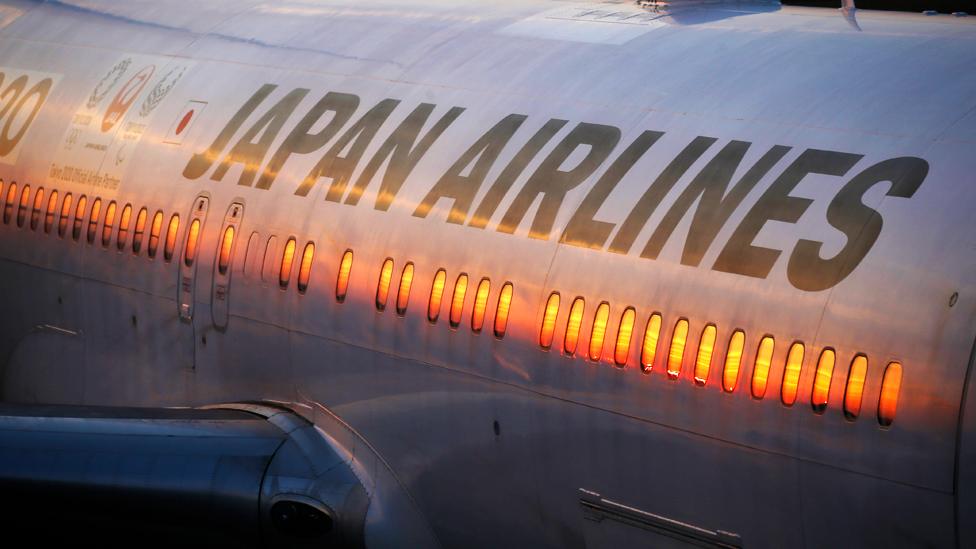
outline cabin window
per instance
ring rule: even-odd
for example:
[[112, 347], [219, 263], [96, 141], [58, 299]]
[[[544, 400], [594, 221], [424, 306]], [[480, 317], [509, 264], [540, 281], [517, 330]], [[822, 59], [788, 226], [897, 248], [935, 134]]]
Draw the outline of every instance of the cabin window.
[[24, 185], [21, 195], [16, 221], [17, 227], [22, 228], [26, 220], [26, 216], [29, 205], [30, 185]]
[[868, 363], [867, 357], [862, 354], [858, 354], [852, 361], [849, 372], [845, 391], [843, 408], [845, 417], [850, 420], [854, 420], [859, 416], [863, 395], [863, 390], [866, 378]]
[[87, 198], [85, 195], [81, 195], [78, 200], [72, 225], [72, 237], [74, 241], [78, 241], [81, 235], [87, 203]]
[[902, 378], [902, 367], [900, 363], [896, 362], [890, 362], [886, 369], [883, 378], [878, 410], [878, 420], [880, 425], [886, 427], [891, 425], [895, 417]]
[[133, 236], [132, 249], [133, 254], [137, 255], [140, 253], [144, 236], [148, 215], [148, 210], [144, 207], [140, 209], [137, 215]]
[[636, 313], [634, 307], [628, 307], [622, 314], [618, 329], [614, 355], [614, 361], [619, 366], [625, 366], [629, 357], [634, 324], [635, 323]]
[[658, 313], [653, 313], [648, 319], [645, 329], [641, 351], [641, 368], [646, 373], [651, 372], [653, 367], [656, 356], [662, 322], [662, 316]]
[[108, 247], [110, 242], [114, 225], [117, 206], [115, 201], [111, 201], [106, 208], [103, 224], [102, 238], [101, 239], [103, 247]]
[[192, 267], [197, 253], [197, 248], [199, 240], [199, 235], [201, 223], [199, 218], [197, 218], [192, 221], [186, 236], [186, 241], [184, 251], [184, 263], [186, 267]]
[[34, 198], [32, 211], [31, 214], [30, 229], [36, 231], [39, 224], [41, 212], [43, 207], [44, 190], [41, 186], [37, 191]]
[[117, 241], [117, 247], [119, 251], [123, 251], [127, 242], [128, 233], [131, 221], [131, 216], [132, 208], [131, 204], [126, 204], [123, 209], [120, 217]]
[[811, 397], [811, 404], [813, 409], [816, 413], [821, 414], [826, 410], [828, 402], [830, 388], [835, 361], [835, 350], [826, 347], [822, 352], [818, 360]]
[[794, 342], [790, 348], [784, 370], [782, 387], [781, 388], [781, 400], [784, 405], [791, 406], [795, 403], [805, 350], [802, 342]]
[[763, 337], [757, 350], [752, 380], [751, 391], [753, 398], [758, 399], [764, 398], [766, 391], [771, 361], [774, 349], [774, 338], [768, 335]]
[[707, 382], [709, 375], [712, 357], [717, 334], [717, 330], [716, 326], [712, 324], [708, 324], [704, 329], [700, 338], [698, 351], [696, 359], [694, 378], [695, 385], [704, 386]]
[[564, 343], [563, 347], [564, 353], [571, 356], [575, 354], [577, 349], [582, 322], [585, 310], [585, 301], [583, 297], [576, 297], [571, 306], [567, 321], [564, 337]]
[[65, 236], [70, 218], [72, 201], [72, 195], [70, 192], [65, 194], [62, 204], [58, 221], [58, 236], [63, 238]]
[[226, 275], [228, 271], [232, 256], [233, 244], [235, 236], [235, 229], [233, 225], [228, 225], [225, 229], [220, 242], [220, 247], [218, 253], [218, 273], [221, 275]]
[[55, 215], [57, 208], [58, 194], [57, 190], [53, 190], [50, 195], [45, 213], [44, 232], [49, 234], [53, 228]]
[[410, 292], [414, 275], [414, 263], [408, 262], [404, 267], [402, 271], [398, 289], [396, 304], [396, 313], [401, 316], [405, 316], [409, 302]]
[[101, 198], [94, 198], [89, 214], [89, 218], [87, 234], [87, 242], [90, 244], [94, 244], [97, 232], [98, 219], [101, 212]]
[[3, 219], [4, 224], [9, 224], [13, 211], [17, 195], [17, 186], [16, 182], [13, 182], [9, 185], [5, 201]]
[[337, 276], [336, 293], [336, 298], [337, 302], [342, 303], [346, 298], [351, 270], [353, 263], [353, 252], [350, 250], [346, 250], [342, 256]]
[[490, 282], [488, 278], [483, 278], [479, 283], [476, 291], [475, 300], [472, 312], [471, 327], [473, 332], [478, 333], [482, 330], [490, 291]]
[[428, 320], [433, 323], [436, 323], [439, 317], [444, 289], [446, 281], [446, 271], [440, 268], [436, 273], [433, 281], [428, 306]]
[[674, 328], [668, 356], [668, 361], [666, 373], [669, 378], [673, 380], [677, 379], [680, 375], [689, 328], [689, 322], [685, 319], [679, 319]]
[[304, 248], [301, 259], [297, 283], [297, 287], [300, 294], [305, 294], [308, 288], [314, 255], [315, 244], [309, 241]]
[[545, 349], [550, 349], [553, 341], [555, 325], [559, 310], [560, 296], [557, 292], [553, 292], [549, 297], [546, 304], [540, 333], [539, 342], [540, 346]]
[[590, 360], [597, 361], [601, 359], [608, 324], [610, 308], [609, 303], [603, 302], [599, 304], [595, 314], [590, 336], [588, 355]]
[[460, 325], [468, 281], [468, 274], [462, 273], [456, 281], [452, 297], [451, 306], [449, 316], [449, 323], [452, 328], [456, 328]]
[[180, 219], [178, 214], [173, 214], [170, 219], [165, 238], [164, 247], [164, 260], [167, 262], [171, 261], [174, 253], [178, 235], [178, 231], [180, 226]]
[[287, 241], [282, 254], [279, 272], [279, 287], [282, 289], [287, 289], [290, 279], [293, 266], [296, 243], [296, 239], [292, 237]]
[[148, 255], [150, 259], [155, 258], [158, 248], [161, 236], [164, 215], [162, 211], [157, 211], [154, 215], [150, 229], [150, 233], [148, 245]]
[[378, 282], [375, 299], [375, 306], [378, 311], [384, 311], [386, 306], [394, 267], [394, 262], [392, 258], [387, 258], [384, 262], [381, 269]]
[[507, 281], [503, 286], [499, 295], [496, 307], [494, 326], [494, 331], [495, 337], [500, 338], [505, 337], [513, 294], [513, 284]]
[[736, 389], [743, 353], [745, 341], [745, 333], [741, 330], [735, 330], [730, 339], [727, 351], [723, 372], [723, 390], [730, 393]]

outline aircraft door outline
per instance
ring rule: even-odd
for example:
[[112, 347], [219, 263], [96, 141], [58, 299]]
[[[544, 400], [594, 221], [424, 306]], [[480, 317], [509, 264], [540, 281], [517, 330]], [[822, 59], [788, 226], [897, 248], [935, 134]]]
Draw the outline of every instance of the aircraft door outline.
[[178, 309], [181, 320], [188, 322], [192, 321], [194, 311], [195, 283], [200, 247], [200, 241], [204, 231], [209, 205], [209, 197], [203, 194], [196, 197], [187, 220], [187, 228], [184, 236], [185, 240], [179, 263], [178, 304]]

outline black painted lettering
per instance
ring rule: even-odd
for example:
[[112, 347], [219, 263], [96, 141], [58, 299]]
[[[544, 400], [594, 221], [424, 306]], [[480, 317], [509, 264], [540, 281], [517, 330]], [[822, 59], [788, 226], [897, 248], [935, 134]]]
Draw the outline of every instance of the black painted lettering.
[[[295, 192], [299, 196], [306, 196], [320, 178], [326, 177], [332, 180], [325, 200], [339, 202], [345, 193], [349, 181], [365, 150], [380, 128], [401, 101], [392, 99], [384, 99], [370, 109], [346, 131], [340, 137], [312, 169]], [[344, 156], [339, 156], [348, 149]]]
[[197, 179], [205, 173], [219, 157], [230, 140], [243, 123], [277, 86], [273, 84], [264, 84], [253, 94], [229, 121], [212, 143], [205, 151], [193, 155], [183, 171], [183, 176], [189, 179]]
[[609, 246], [608, 250], [615, 253], [627, 254], [632, 246], [636, 238], [661, 201], [690, 167], [717, 139], [715, 138], [699, 136], [686, 146], [669, 164], [645, 192], [632, 209]]
[[864, 170], [843, 187], [828, 206], [827, 215], [828, 222], [847, 236], [847, 242], [844, 248], [832, 258], [824, 259], [820, 257], [822, 242], [800, 239], [790, 257], [787, 269], [788, 279], [798, 289], [809, 291], [819, 291], [833, 287], [853, 272], [873, 246], [880, 234], [883, 224], [882, 215], [862, 202], [863, 195], [874, 186], [882, 182], [892, 183], [885, 196], [903, 198], [911, 198], [927, 176], [929, 165], [925, 160], [914, 157], [900, 157], [883, 161]]
[[752, 242], [765, 224], [769, 221], [796, 223], [813, 200], [788, 195], [807, 174], [842, 176], [856, 164], [862, 155], [813, 149], [807, 149], [776, 179], [759, 199], [735, 230], [712, 267], [715, 270], [759, 278], [766, 278], [782, 250], [753, 246]]
[[290, 92], [263, 115], [243, 135], [227, 154], [211, 176], [213, 181], [220, 181], [232, 164], [242, 164], [244, 168], [239, 179], [238, 185], [251, 186], [258, 170], [264, 160], [271, 145], [286, 121], [294, 111], [297, 106], [310, 90], [299, 88]]
[[632, 167], [664, 133], [653, 131], [645, 131], [639, 136], [619, 155], [591, 189], [573, 215], [559, 241], [575, 246], [594, 249], [602, 249], [614, 227], [614, 223], [596, 220], [595, 216], [611, 192]]
[[[11, 115], [7, 117], [0, 133], [0, 156], [6, 156], [14, 149], [23, 137], [41, 109], [54, 82], [49, 78], [45, 78], [36, 84], [20, 97]], [[25, 119], [20, 119], [26, 104], [31, 98], [35, 99]], [[15, 119], [20, 121], [20, 128], [11, 136], [11, 129]], [[0, 119], [5, 118], [0, 113]]]
[[374, 208], [383, 211], [387, 210], [408, 176], [422, 157], [437, 139], [465, 109], [460, 107], [453, 107], [418, 141], [419, 134], [436, 105], [423, 102], [409, 114], [406, 118], [386, 140], [366, 166], [346, 198], [345, 204], [356, 205], [375, 174], [389, 157], [389, 163], [382, 179], [380, 190], [377, 196]]
[[[476, 194], [488, 172], [504, 148], [527, 117], [526, 115], [512, 114], [505, 117], [482, 136], [454, 163], [427, 194], [414, 212], [414, 216], [424, 218], [441, 198], [448, 198], [453, 200], [452, 208], [447, 219], [448, 223], [463, 224]], [[463, 175], [472, 163], [475, 162], [468, 175]]]
[[482, 229], [486, 226], [497, 209], [500, 203], [518, 177], [529, 163], [552, 138], [568, 121], [557, 119], [549, 119], [529, 140], [512, 159], [492, 185], [479, 204], [474, 214], [468, 223], [469, 226]]
[[[517, 229], [528, 210], [539, 195], [543, 197], [529, 231], [530, 238], [545, 240], [549, 238], [553, 224], [566, 194], [585, 180], [606, 160], [620, 139], [621, 131], [613, 126], [588, 123], [583, 122], [577, 125], [553, 150], [543, 161], [521, 189], [497, 228], [498, 232], [513, 233]], [[589, 148], [584, 158], [574, 167], [565, 171], [559, 169], [581, 145]]]
[[641, 258], [656, 259], [677, 225], [694, 202], [698, 200], [681, 258], [682, 265], [697, 266], [719, 232], [733, 212], [745, 197], [769, 171], [791, 148], [784, 146], [774, 146], [748, 170], [746, 174], [725, 194], [735, 173], [751, 144], [743, 141], [730, 141], [705, 167], [681, 194], [658, 225], [644, 248]]
[[[256, 185], [260, 189], [269, 189], [288, 158], [293, 154], [308, 154], [324, 146], [352, 116], [359, 104], [359, 96], [343, 93], [329, 92], [317, 102], [292, 130], [274, 154], [264, 170]], [[310, 129], [321, 119], [326, 112], [334, 113], [324, 128], [315, 133], [309, 133]]]

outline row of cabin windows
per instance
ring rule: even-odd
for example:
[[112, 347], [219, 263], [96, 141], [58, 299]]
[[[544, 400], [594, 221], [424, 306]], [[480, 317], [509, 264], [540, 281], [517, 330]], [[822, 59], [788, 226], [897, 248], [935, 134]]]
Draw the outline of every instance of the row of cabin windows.
[[[94, 245], [99, 241], [103, 247], [108, 248], [114, 235], [117, 249], [122, 252], [129, 246], [133, 254], [139, 255], [145, 243], [148, 257], [155, 258], [163, 235], [164, 213], [159, 209], [149, 219], [149, 211], [145, 206], [137, 212], [133, 223], [133, 206], [125, 203], [120, 212], [116, 201], [111, 201], [103, 208], [103, 200], [97, 196], [91, 199], [83, 193], [76, 198], [70, 191], [61, 196], [56, 189], [47, 194], [42, 186], [36, 189], [32, 203], [30, 199], [31, 185], [25, 185], [19, 189], [17, 182], [11, 182], [4, 193], [0, 193], [4, 200], [2, 220], [4, 224], [16, 223], [16, 227], [23, 228], [27, 225], [34, 231], [42, 230], [46, 235], [55, 232], [61, 238], [68, 237], [75, 241], [80, 241], [83, 233], [87, 242]], [[170, 217], [163, 242], [163, 258], [168, 262], [172, 260], [180, 226], [180, 216], [174, 213]], [[100, 221], [102, 225], [101, 235], [97, 234]], [[130, 246], [129, 240], [130, 230], [132, 238]], [[0, 188], [4, 182], [0, 179]]]
[[[470, 318], [470, 326], [473, 332], [480, 333], [484, 326], [486, 313], [491, 293], [491, 280], [483, 277], [477, 285]], [[513, 295], [513, 283], [505, 282], [497, 294], [493, 330], [495, 337], [504, 338], [508, 323]], [[468, 291], [469, 275], [462, 272], [455, 281], [450, 300], [448, 323], [456, 330], [461, 324], [465, 300]], [[406, 315], [414, 281], [415, 265], [408, 261], [400, 272], [396, 287], [395, 310], [398, 316]], [[446, 269], [439, 269], [432, 279], [427, 308], [427, 320], [432, 323], [439, 322], [447, 279]], [[386, 258], [381, 267], [374, 302], [377, 310], [381, 312], [387, 310], [395, 271], [395, 264], [393, 258]], [[292, 236], [283, 247], [277, 269], [279, 287], [285, 291], [289, 286], [294, 268], [297, 240]], [[345, 302], [354, 259], [353, 250], [346, 250], [341, 257], [336, 281], [335, 296], [339, 303]], [[298, 267], [297, 286], [299, 293], [304, 294], [308, 288], [314, 256], [315, 245], [310, 241], [305, 244]], [[218, 272], [224, 274], [230, 261], [230, 252], [235, 232], [231, 225], [225, 229], [218, 252]], [[266, 244], [262, 275], [266, 279], [271, 278], [267, 268], [274, 262], [269, 255], [274, 252], [276, 237], [270, 236]], [[188, 239], [187, 251], [191, 247]]]
[[[156, 258], [165, 214], [158, 209], [149, 222], [149, 210], [144, 207], [138, 211], [132, 224], [133, 205], [125, 204], [119, 214], [116, 201], [110, 201], [102, 211], [102, 198], [95, 197], [90, 202], [84, 193], [75, 199], [70, 192], [59, 198], [59, 193], [52, 189], [45, 202], [45, 189], [37, 188], [32, 202], [30, 184], [20, 189], [15, 181], [0, 196], [4, 198], [2, 221], [8, 226], [13, 220], [20, 229], [29, 223], [30, 230], [38, 230], [43, 215], [43, 232], [50, 234], [57, 225], [57, 236], [64, 238], [70, 225], [72, 240], [79, 241], [87, 221], [86, 241], [90, 244], [96, 244], [99, 219], [102, 223], [101, 246], [109, 248], [114, 232], [117, 250], [125, 251], [132, 230], [131, 251], [136, 255], [141, 253], [148, 225], [147, 256]], [[657, 359], [662, 320], [660, 313], [652, 313], [645, 326], [639, 361], [643, 372], [651, 372], [656, 360], [665, 362], [667, 377], [677, 380], [683, 363], [690, 326], [686, 318], [677, 319], [666, 359]], [[867, 356], [858, 353], [851, 361], [842, 407], [845, 417], [852, 420], [859, 417], [868, 364]], [[877, 416], [880, 424], [887, 427], [894, 419], [902, 376], [902, 365], [891, 361], [884, 372]], [[810, 401], [815, 413], [826, 411], [836, 355], [833, 349], [825, 348], [818, 358]], [[803, 342], [793, 342], [787, 355], [780, 391], [781, 402], [788, 407], [795, 404], [805, 351]], [[766, 396], [775, 341], [772, 335], [764, 335], [757, 346], [750, 389], [753, 398], [762, 399]], [[722, 375], [722, 389], [729, 393], [736, 391], [745, 345], [745, 332], [737, 329], [730, 335]], [[694, 382], [703, 387], [709, 379], [717, 335], [717, 326], [708, 323], [701, 332], [695, 363]], [[633, 307], [627, 307], [621, 315], [613, 348], [613, 362], [621, 368], [628, 363], [637, 313]], [[601, 302], [597, 307], [585, 353], [594, 362], [603, 357], [610, 312], [609, 302]], [[570, 356], [577, 354], [586, 301], [578, 296], [572, 301], [562, 344], [563, 353]], [[554, 291], [548, 298], [538, 341], [544, 349], [552, 348], [561, 295]], [[460, 326], [469, 280], [467, 273], [461, 273], [455, 281], [450, 303], [449, 324], [455, 329]], [[506, 332], [514, 286], [506, 281], [497, 297], [494, 327], [496, 337], [502, 338]], [[432, 280], [426, 317], [434, 324], [439, 319], [447, 277], [445, 269], [439, 269]], [[491, 285], [487, 277], [478, 283], [471, 315], [471, 329], [476, 333], [482, 331]], [[288, 288], [293, 270], [297, 241], [293, 236], [285, 243], [278, 269], [278, 283], [283, 290]], [[401, 316], [406, 314], [415, 267], [409, 261], [401, 271], [397, 289], [396, 312]], [[374, 304], [380, 312], [386, 309], [395, 262], [389, 257], [382, 265]], [[308, 241], [303, 248], [296, 283], [299, 294], [307, 292], [315, 250], [314, 242]], [[353, 261], [353, 252], [347, 249], [342, 256], [336, 282], [336, 300], [341, 303], [345, 300]], [[224, 276], [229, 268], [235, 231], [233, 225], [224, 229], [218, 251], [218, 272]], [[172, 261], [180, 225], [179, 214], [170, 215], [165, 235], [163, 257], [166, 262]], [[195, 260], [201, 227], [199, 219], [194, 219], [187, 233], [184, 261], [189, 268]], [[268, 253], [274, 248], [272, 236], [267, 247]]]
[[[684, 317], [676, 320], [666, 354], [659, 353], [663, 318], [657, 311], [647, 318], [639, 354], [639, 366], [646, 374], [656, 367], [664, 367], [668, 378], [675, 380], [679, 378], [689, 342], [690, 324]], [[562, 353], [568, 356], [583, 354], [592, 361], [600, 361], [605, 355], [605, 340], [610, 319], [610, 304], [602, 301], [596, 308], [588, 341], [580, 350], [580, 334], [585, 311], [585, 298], [576, 297], [570, 306], [561, 343]], [[846, 419], [854, 420], [860, 415], [868, 364], [867, 355], [859, 353], [852, 358], [847, 378], [842, 406]], [[775, 345], [774, 336], [764, 334], [757, 345], [749, 390], [754, 399], [760, 400], [766, 397], [770, 382], [769, 376]], [[780, 401], [787, 406], [793, 406], [798, 397], [798, 388], [806, 351], [804, 343], [798, 341], [791, 343], [785, 362], [780, 388]], [[894, 419], [902, 377], [902, 364], [890, 361], [884, 372], [877, 414], [881, 426], [890, 426]], [[810, 398], [811, 407], [820, 415], [826, 410], [836, 357], [835, 349], [823, 348], [818, 358]], [[729, 337], [721, 377], [723, 391], [731, 393], [736, 391], [745, 350], [746, 333], [736, 328]], [[710, 378], [718, 335], [717, 327], [710, 323], [702, 328], [695, 357], [693, 377], [695, 385], [705, 386]], [[616, 339], [612, 346], [612, 360], [619, 368], [627, 365], [631, 352], [636, 314], [634, 307], [626, 307], [619, 318]], [[561, 297], [558, 292], [552, 292], [546, 303], [539, 335], [539, 345], [547, 350], [553, 347]]]
[[[475, 333], [480, 333], [483, 328], [491, 291], [491, 281], [487, 277], [480, 280], [476, 289], [470, 317], [470, 328]], [[469, 285], [469, 275], [461, 272], [455, 280], [451, 295], [448, 316], [448, 320], [450, 327], [456, 329], [461, 325], [465, 300]], [[512, 282], [505, 282], [497, 295], [493, 330], [496, 337], [502, 338], [506, 332], [511, 305], [513, 290]], [[439, 268], [432, 279], [427, 309], [427, 318], [429, 322], [436, 323], [440, 317], [447, 278], [447, 271]], [[402, 317], [406, 314], [414, 278], [414, 264], [408, 261], [400, 272], [395, 305], [396, 314]], [[394, 259], [386, 258], [381, 267], [375, 298], [376, 309], [381, 312], [386, 310], [394, 272]], [[348, 250], [343, 257], [337, 284], [337, 299], [342, 301], [352, 262], [352, 253]]]

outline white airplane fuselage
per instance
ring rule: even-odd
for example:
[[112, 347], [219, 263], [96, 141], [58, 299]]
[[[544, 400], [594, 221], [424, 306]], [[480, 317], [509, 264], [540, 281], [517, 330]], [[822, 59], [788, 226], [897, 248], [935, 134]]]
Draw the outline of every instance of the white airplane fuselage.
[[[0, 6], [0, 201], [0, 279], [6, 289], [0, 323], [3, 401], [86, 405], [195, 406], [248, 401], [311, 403], [328, 408], [362, 436], [391, 467], [444, 547], [659, 545], [670, 538], [609, 516], [617, 503], [745, 547], [966, 546], [975, 542], [976, 404], [967, 398], [976, 329], [976, 25], [965, 18], [858, 12], [860, 33], [832, 10], [754, 6], [694, 8], [663, 15], [629, 4], [541, 2], [441, 5], [437, 3], [135, 4], [12, 4]], [[161, 214], [153, 258], [150, 249], [156, 212]]]

